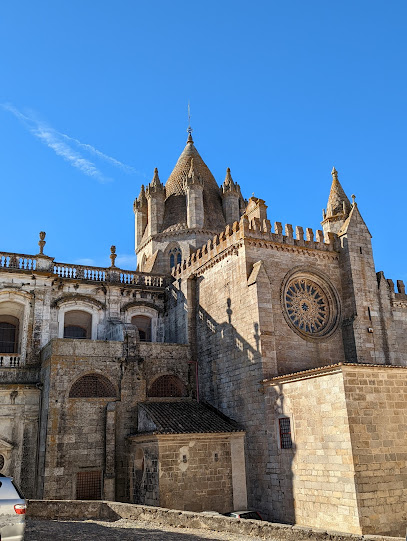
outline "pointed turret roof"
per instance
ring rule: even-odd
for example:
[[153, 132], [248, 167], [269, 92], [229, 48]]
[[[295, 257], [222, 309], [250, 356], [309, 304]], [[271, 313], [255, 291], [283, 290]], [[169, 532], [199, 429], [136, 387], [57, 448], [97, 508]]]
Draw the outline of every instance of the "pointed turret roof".
[[343, 189], [338, 179], [338, 173], [334, 166], [331, 173], [333, 178], [329, 196], [327, 206], [327, 210], [326, 217], [334, 216], [340, 214], [346, 214], [346, 215], [350, 212], [351, 206], [350, 202]]
[[155, 168], [154, 171], [154, 175], [152, 181], [150, 182], [150, 186], [153, 187], [157, 187], [161, 186], [161, 184], [158, 173], [158, 168]]
[[184, 180], [189, 174], [191, 167], [191, 157], [193, 160], [193, 166], [195, 174], [202, 178], [206, 191], [219, 194], [219, 188], [214, 177], [197, 150], [194, 144], [191, 133], [189, 133], [187, 143], [176, 164], [165, 185], [167, 198], [172, 195], [178, 195], [185, 194]]
[[190, 174], [192, 165], [194, 175], [203, 185], [204, 217], [204, 228], [213, 231], [221, 231], [226, 225], [222, 208], [221, 190], [211, 172], [195, 147], [191, 132], [189, 131], [187, 143], [165, 185], [166, 197], [163, 231], [178, 225], [186, 227], [187, 218], [186, 203], [186, 193], [188, 184], [186, 180]]

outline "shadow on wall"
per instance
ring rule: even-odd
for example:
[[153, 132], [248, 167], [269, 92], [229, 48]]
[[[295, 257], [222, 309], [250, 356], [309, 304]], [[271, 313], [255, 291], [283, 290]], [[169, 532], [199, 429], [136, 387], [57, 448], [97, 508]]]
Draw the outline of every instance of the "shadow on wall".
[[[268, 387], [264, 393], [261, 381], [270, 375], [264, 372], [261, 351], [261, 337], [258, 321], [252, 321], [252, 336], [243, 337], [232, 324], [233, 316], [233, 307], [231, 298], [225, 299], [225, 321], [216, 321], [199, 303], [199, 284], [197, 280], [195, 292], [192, 299], [188, 304], [188, 329], [192, 357], [198, 361], [199, 371], [199, 388], [200, 398], [208, 402], [225, 414], [243, 425], [246, 431], [245, 447], [248, 506], [261, 512], [265, 519], [286, 523], [295, 523], [295, 506], [293, 490], [293, 476], [292, 467], [295, 454], [295, 443], [292, 431], [292, 420], [285, 410], [282, 386]], [[174, 286], [169, 296], [169, 311], [180, 305], [186, 305], [187, 300], [181, 291]]]

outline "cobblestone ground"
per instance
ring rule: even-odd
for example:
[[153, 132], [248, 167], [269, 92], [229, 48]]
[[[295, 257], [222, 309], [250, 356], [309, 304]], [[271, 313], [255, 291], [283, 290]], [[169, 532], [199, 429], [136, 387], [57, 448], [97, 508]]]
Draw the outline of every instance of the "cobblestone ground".
[[51, 521], [27, 520], [25, 541], [145, 541], [196, 541], [200, 540], [219, 541], [259, 541], [260, 537], [251, 537], [221, 532], [213, 532], [206, 530], [185, 529], [154, 526], [150, 523], [138, 521], [129, 521], [123, 519], [113, 522], [95, 521], [91, 520], [81, 521]]

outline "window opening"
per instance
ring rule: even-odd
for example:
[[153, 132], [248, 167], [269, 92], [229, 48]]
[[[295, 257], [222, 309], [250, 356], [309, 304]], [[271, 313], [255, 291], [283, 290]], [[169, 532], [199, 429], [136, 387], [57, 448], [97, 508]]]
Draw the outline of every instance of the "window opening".
[[98, 374], [88, 374], [78, 379], [72, 386], [69, 394], [69, 398], [109, 398], [116, 397], [116, 392], [113, 385], [108, 378]]
[[138, 328], [139, 335], [140, 341], [147, 342], [151, 342], [151, 318], [147, 316], [142, 315], [138, 315], [131, 318], [131, 323]]
[[177, 377], [172, 375], [164, 375], [156, 379], [151, 386], [148, 392], [148, 397], [182, 397], [186, 396], [186, 389], [184, 385], [181, 380]]
[[83, 328], [79, 326], [71, 325], [69, 325], [64, 327], [64, 338], [81, 339], [85, 339], [87, 338], [87, 334], [86, 329]]
[[182, 260], [182, 255], [181, 251], [179, 247], [174, 247], [176, 248], [172, 248], [169, 252], [170, 258], [170, 268], [172, 268], [176, 265], [181, 264]]
[[281, 449], [291, 449], [292, 447], [292, 440], [291, 433], [290, 418], [286, 417], [279, 419], [279, 423], [280, 439]]
[[64, 320], [64, 338], [79, 339], [91, 339], [92, 319], [92, 315], [87, 312], [79, 310], [72, 310], [65, 313]]
[[77, 473], [76, 494], [76, 499], [81, 500], [101, 500], [101, 471], [85, 471]]
[[0, 353], [16, 353], [17, 347], [17, 326], [11, 323], [5, 322], [0, 322]]

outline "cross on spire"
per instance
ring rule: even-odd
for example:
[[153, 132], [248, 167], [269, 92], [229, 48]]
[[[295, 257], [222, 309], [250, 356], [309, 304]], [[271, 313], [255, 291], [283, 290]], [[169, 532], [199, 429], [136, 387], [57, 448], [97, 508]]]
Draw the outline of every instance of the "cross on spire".
[[188, 142], [193, 142], [192, 137], [192, 132], [193, 130], [191, 126], [191, 118], [190, 107], [190, 103], [188, 100], [188, 124], [187, 133], [189, 134], [188, 137]]

